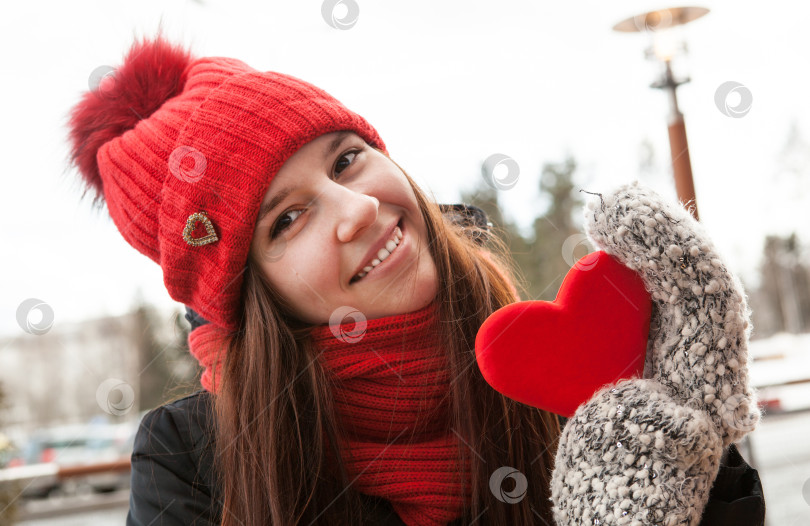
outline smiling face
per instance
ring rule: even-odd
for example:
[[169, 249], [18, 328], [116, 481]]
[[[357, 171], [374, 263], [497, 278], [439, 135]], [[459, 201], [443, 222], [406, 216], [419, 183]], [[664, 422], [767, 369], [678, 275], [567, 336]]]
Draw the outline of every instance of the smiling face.
[[[349, 306], [361, 312], [367, 320], [418, 310], [432, 301], [438, 289], [437, 271], [429, 252], [425, 225], [414, 192], [404, 174], [387, 156], [374, 149], [354, 132], [333, 132], [321, 136], [307, 143], [285, 162], [271, 182], [262, 204], [250, 249], [252, 255], [273, 287], [293, 309], [299, 319], [312, 324], [327, 324], [333, 312], [340, 307]], [[374, 267], [358, 280], [356, 275], [369, 267]]]

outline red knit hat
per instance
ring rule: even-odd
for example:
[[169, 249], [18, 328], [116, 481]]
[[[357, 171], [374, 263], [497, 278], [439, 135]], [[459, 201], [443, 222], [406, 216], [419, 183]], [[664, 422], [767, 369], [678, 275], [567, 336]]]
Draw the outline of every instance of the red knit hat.
[[161, 266], [167, 291], [174, 300], [190, 306], [207, 320], [229, 332], [238, 329], [241, 284], [260, 204], [270, 183], [282, 164], [303, 145], [327, 132], [353, 130], [369, 144], [387, 153], [386, 147], [373, 127], [324, 91], [297, 78], [277, 72], [259, 72], [238, 60], [218, 57], [194, 58], [189, 52], [158, 37], [153, 41], [135, 42], [115, 74], [104, 78], [97, 89], [86, 93], [70, 114], [71, 155], [87, 186], [95, 191], [94, 205], [105, 201], [111, 218], [127, 242]]

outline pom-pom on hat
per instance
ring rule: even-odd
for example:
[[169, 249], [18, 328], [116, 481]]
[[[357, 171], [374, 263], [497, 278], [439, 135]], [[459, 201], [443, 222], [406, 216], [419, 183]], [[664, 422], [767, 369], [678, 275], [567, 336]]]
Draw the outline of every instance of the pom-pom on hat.
[[369, 144], [387, 153], [385, 145], [373, 127], [323, 90], [297, 78], [276, 72], [259, 72], [238, 60], [219, 57], [194, 58], [189, 52], [159, 37], [134, 43], [115, 74], [105, 77], [97, 89], [87, 92], [71, 112], [69, 125], [73, 159], [88, 189], [95, 192], [94, 204], [106, 203], [111, 218], [127, 242], [161, 266], [167, 291], [174, 300], [188, 305], [221, 330], [235, 331], [239, 325], [241, 284], [259, 208], [270, 183], [282, 164], [304, 144], [328, 132], [352, 130]]

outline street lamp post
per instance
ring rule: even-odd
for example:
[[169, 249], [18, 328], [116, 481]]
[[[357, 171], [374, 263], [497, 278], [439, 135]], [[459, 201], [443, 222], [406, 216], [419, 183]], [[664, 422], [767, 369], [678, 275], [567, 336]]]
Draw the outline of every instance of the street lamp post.
[[664, 69], [662, 77], [650, 86], [667, 92], [670, 103], [670, 113], [668, 119], [668, 129], [675, 186], [678, 199], [683, 202], [695, 219], [699, 220], [684, 117], [678, 106], [676, 90], [679, 85], [689, 82], [690, 78], [676, 79], [672, 72], [671, 61], [679, 50], [685, 50], [685, 46], [676, 33], [680, 26], [704, 16], [710, 10], [699, 7], [680, 7], [648, 12], [625, 19], [614, 26], [614, 30], [620, 32], [644, 32], [652, 37], [652, 43], [646, 51], [646, 58], [655, 59], [663, 63]]

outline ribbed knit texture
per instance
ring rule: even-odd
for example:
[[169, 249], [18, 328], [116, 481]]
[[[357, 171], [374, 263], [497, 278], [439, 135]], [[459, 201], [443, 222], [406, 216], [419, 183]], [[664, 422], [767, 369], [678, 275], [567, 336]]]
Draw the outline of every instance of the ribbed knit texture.
[[[203, 388], [212, 393], [216, 393], [226, 350], [226, 345], [230, 332], [212, 323], [207, 323], [196, 328], [189, 333], [187, 341], [190, 353], [198, 362], [204, 370], [201, 376], [201, 384]], [[506, 281], [515, 296], [519, 298], [519, 294], [512, 280], [499, 270], [500, 274]], [[492, 262], [491, 255], [488, 251], [483, 249], [479, 252], [488, 260]], [[377, 325], [384, 322], [380, 321], [373, 324]], [[196, 313], [201, 318], [203, 317]]]
[[[323, 134], [344, 129], [353, 130], [370, 144], [384, 148], [384, 144], [370, 125], [322, 90], [297, 78], [274, 72], [257, 72], [244, 66], [233, 72], [235, 60], [209, 58], [200, 60], [191, 67], [186, 92], [190, 98], [204, 97], [178, 137], [176, 145], [194, 148], [206, 158], [206, 177], [190, 184], [179, 177], [167, 177], [164, 182], [159, 216], [161, 225], [160, 250], [167, 289], [175, 300], [191, 306], [211, 322], [232, 330], [237, 328], [242, 278], [259, 208], [270, 182], [286, 160], [302, 146]], [[198, 247], [190, 247], [180, 236], [190, 213], [206, 210], [220, 237], [219, 242]]]
[[[371, 145], [385, 152], [386, 146], [371, 125], [323, 90], [293, 76], [275, 72], [259, 72], [239, 60], [221, 57], [194, 58], [159, 38], [134, 44], [104, 92], [88, 91], [73, 109], [70, 125], [74, 159], [88, 187], [101, 192], [113, 222], [128, 243], [161, 266], [167, 291], [174, 300], [189, 306], [212, 323], [231, 331], [237, 330], [240, 320], [241, 285], [259, 209], [270, 183], [285, 161], [305, 144], [326, 133], [350, 129]], [[202, 212], [206, 214], [218, 239], [212, 243], [192, 245], [182, 235], [190, 217]], [[199, 240], [205, 233], [202, 222], [195, 221], [192, 238]]]
[[191, 331], [188, 336], [188, 341], [190, 354], [195, 358], [204, 369], [201, 378], [201, 384], [204, 389], [212, 393], [217, 393], [221, 376], [221, 372], [224, 360], [229, 332], [212, 323], [207, 323]]
[[352, 439], [341, 446], [341, 454], [356, 489], [363, 493], [388, 499], [396, 512], [408, 526], [443, 526], [462, 515], [472, 499], [469, 465], [458, 466], [459, 447], [466, 447], [450, 428], [450, 379], [445, 348], [441, 347], [436, 321], [436, 303], [417, 311], [368, 321], [364, 332], [352, 333], [354, 323], [331, 327], [327, 325], [316, 327], [312, 333], [313, 343], [321, 352], [319, 360], [334, 379], [333, 392], [339, 418], [350, 434]]

